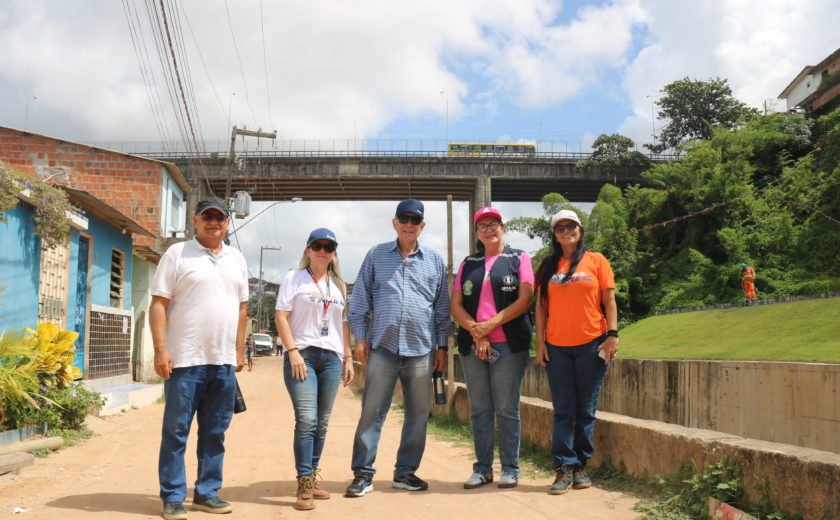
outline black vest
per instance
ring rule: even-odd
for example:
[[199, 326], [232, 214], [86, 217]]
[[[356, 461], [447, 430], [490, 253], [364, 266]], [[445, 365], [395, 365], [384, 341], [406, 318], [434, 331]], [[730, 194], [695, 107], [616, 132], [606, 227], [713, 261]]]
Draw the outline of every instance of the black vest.
[[[506, 247], [491, 268], [490, 277], [496, 308], [500, 311], [515, 302], [519, 295], [519, 271], [521, 250]], [[485, 253], [480, 251], [464, 259], [461, 277], [461, 288], [463, 307], [473, 317], [477, 315], [478, 304], [485, 274]], [[532, 322], [529, 310], [502, 326], [512, 352], [529, 350], [532, 332]], [[459, 352], [463, 355], [470, 353], [473, 340], [468, 330], [459, 327], [458, 338]]]

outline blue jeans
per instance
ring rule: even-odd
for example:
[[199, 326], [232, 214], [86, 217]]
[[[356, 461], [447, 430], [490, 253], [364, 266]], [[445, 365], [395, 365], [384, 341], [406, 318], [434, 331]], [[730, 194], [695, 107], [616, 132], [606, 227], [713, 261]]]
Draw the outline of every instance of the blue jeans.
[[605, 340], [603, 336], [589, 343], [572, 347], [559, 347], [547, 343], [549, 359], [546, 369], [548, 380], [552, 395], [553, 408], [552, 457], [557, 470], [563, 465], [585, 465], [586, 461], [592, 457], [594, 451], [593, 440], [596, 408], [602, 385], [608, 366], [598, 355], [597, 347]]
[[479, 359], [472, 353], [460, 358], [466, 382], [466, 387], [470, 403], [474, 447], [477, 461], [473, 464], [473, 472], [491, 477], [494, 454], [494, 419], [498, 423], [499, 435], [499, 451], [503, 473], [519, 474], [519, 455], [521, 426], [520, 419], [520, 386], [529, 357], [529, 351], [512, 353], [507, 343], [493, 343], [492, 347], [500, 353], [499, 359], [492, 363]]
[[186, 497], [185, 449], [193, 418], [197, 413], [198, 434], [197, 451], [198, 465], [197, 478], [195, 483], [194, 498], [205, 499], [216, 496], [222, 484], [225, 432], [230, 424], [233, 413], [235, 393], [235, 368], [231, 365], [200, 365], [189, 367], [175, 368], [164, 384], [165, 402], [159, 460], [160, 496], [164, 502], [183, 502]]
[[292, 375], [289, 357], [284, 360], [284, 380], [294, 408], [296, 421], [293, 444], [297, 476], [312, 476], [314, 469], [319, 467], [319, 462], [324, 446], [329, 420], [342, 375], [342, 360], [335, 352], [311, 346], [299, 351], [304, 360], [307, 370], [307, 378], [302, 381], [295, 380]]
[[352, 468], [354, 475], [372, 478], [375, 473], [373, 466], [383, 425], [392, 400], [393, 393], [397, 379], [401, 383], [404, 399], [404, 422], [394, 472], [394, 478], [401, 478], [416, 471], [420, 464], [425, 448], [427, 425], [431, 404], [431, 376], [433, 368], [433, 352], [426, 355], [411, 357], [399, 356], [382, 349], [370, 351], [366, 369], [366, 380], [363, 395], [361, 415], [354, 438]]

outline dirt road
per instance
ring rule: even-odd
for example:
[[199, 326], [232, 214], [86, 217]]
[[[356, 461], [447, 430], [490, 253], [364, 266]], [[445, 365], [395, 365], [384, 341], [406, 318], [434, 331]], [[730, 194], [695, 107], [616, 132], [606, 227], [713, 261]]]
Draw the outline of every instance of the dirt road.
[[[629, 496], [594, 488], [552, 497], [546, 493], [549, 480], [523, 478], [518, 488], [503, 491], [492, 485], [473, 491], [464, 490], [461, 483], [471, 474], [472, 449], [430, 436], [419, 475], [430, 482], [429, 492], [410, 492], [390, 489], [390, 479], [399, 438], [401, 415], [393, 410], [383, 430], [376, 467], [375, 491], [362, 498], [343, 498], [342, 492], [351, 479], [350, 463], [353, 435], [362, 402], [347, 389], [340, 390], [334, 410], [322, 463], [324, 480], [320, 486], [334, 494], [331, 500], [317, 502], [314, 512], [298, 512], [292, 508], [296, 487], [292, 443], [294, 421], [290, 400], [282, 382], [281, 357], [256, 357], [254, 371], [239, 374], [249, 411], [235, 417], [226, 439], [225, 484], [220, 496], [234, 504], [234, 512], [221, 518], [277, 519], [282, 518], [422, 519], [510, 519], [551, 518], [622, 520], [639, 516], [630, 509], [635, 501]], [[0, 518], [66, 520], [96, 518], [123, 519], [161, 518], [156, 468], [163, 405], [151, 405], [116, 416], [88, 421], [95, 437], [42, 459], [19, 474], [0, 477]], [[195, 479], [194, 434], [187, 449], [188, 483]], [[201, 512], [189, 512], [190, 520], [209, 520], [217, 516]], [[15, 507], [29, 510], [13, 516]]]

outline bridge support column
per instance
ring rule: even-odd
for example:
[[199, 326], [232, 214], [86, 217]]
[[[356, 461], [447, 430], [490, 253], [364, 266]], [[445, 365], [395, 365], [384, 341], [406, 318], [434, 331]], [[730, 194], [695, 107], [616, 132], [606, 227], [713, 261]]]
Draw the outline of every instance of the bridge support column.
[[469, 239], [470, 246], [469, 251], [473, 252], [475, 248], [476, 238], [472, 219], [475, 212], [479, 209], [491, 205], [491, 183], [489, 175], [479, 175], [476, 180], [476, 185], [473, 197], [470, 199], [468, 221]]

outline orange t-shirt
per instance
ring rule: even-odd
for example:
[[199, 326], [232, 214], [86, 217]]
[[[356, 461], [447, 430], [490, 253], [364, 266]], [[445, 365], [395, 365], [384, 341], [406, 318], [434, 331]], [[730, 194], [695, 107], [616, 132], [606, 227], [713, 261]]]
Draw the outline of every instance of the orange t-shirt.
[[606, 332], [606, 321], [601, 309], [601, 293], [603, 289], [615, 288], [614, 275], [608, 260], [600, 253], [586, 251], [570, 281], [561, 284], [560, 279], [569, 270], [570, 263], [567, 259], [561, 258], [557, 271], [550, 281], [548, 288], [548, 312], [546, 328], [546, 340], [551, 344], [557, 346], [577, 346], [593, 341]]

